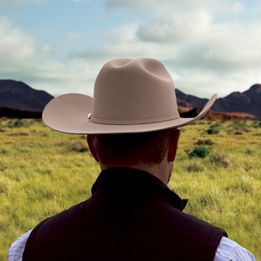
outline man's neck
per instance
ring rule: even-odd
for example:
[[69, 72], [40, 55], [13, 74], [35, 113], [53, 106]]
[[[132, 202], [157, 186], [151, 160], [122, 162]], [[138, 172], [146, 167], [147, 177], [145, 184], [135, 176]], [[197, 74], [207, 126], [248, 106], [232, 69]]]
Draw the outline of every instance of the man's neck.
[[100, 166], [102, 171], [103, 170], [111, 168], [120, 168], [118, 167], [127, 168], [132, 168], [142, 170], [147, 172], [158, 178], [165, 184], [167, 184], [170, 178], [172, 169], [172, 164], [166, 161], [168, 160], [164, 159], [161, 163], [155, 164], [144, 164], [146, 163], [134, 164], [101, 164]]

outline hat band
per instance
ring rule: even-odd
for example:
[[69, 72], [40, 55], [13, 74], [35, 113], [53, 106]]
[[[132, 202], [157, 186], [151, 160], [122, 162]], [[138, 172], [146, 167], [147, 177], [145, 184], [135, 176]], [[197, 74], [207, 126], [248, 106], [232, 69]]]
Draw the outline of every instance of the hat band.
[[112, 119], [108, 120], [109, 119], [103, 119], [97, 118], [92, 116], [92, 114], [89, 114], [88, 118], [89, 120], [90, 121], [94, 123], [104, 124], [119, 125], [128, 125], [145, 124], [156, 123], [161, 122], [179, 119], [180, 117], [179, 115], [173, 114], [162, 117], [156, 118], [143, 119], [125, 120], [116, 120]]

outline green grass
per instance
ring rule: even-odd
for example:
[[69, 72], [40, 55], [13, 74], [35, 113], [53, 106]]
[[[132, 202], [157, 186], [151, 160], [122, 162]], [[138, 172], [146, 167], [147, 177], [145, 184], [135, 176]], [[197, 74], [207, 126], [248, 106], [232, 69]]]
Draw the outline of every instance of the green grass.
[[[169, 184], [170, 188], [177, 192], [181, 197], [190, 199], [185, 211], [223, 228], [228, 232], [230, 238], [237, 241], [256, 255], [257, 260], [261, 260], [261, 192], [261, 174], [261, 126], [259, 122], [235, 122], [227, 121], [214, 123], [209, 121], [200, 121], [194, 124], [182, 128], [179, 148], [172, 178]], [[55, 132], [46, 128], [38, 120], [0, 120], [0, 127], [0, 236], [0, 260], [6, 260], [7, 252], [10, 245], [18, 236], [35, 226], [39, 221], [89, 197], [91, 187], [99, 172], [99, 168], [89, 153], [84, 136], [68, 135]], [[193, 151], [199, 146], [207, 149], [209, 153], [203, 157], [192, 156], [188, 153]], [[216, 131], [207, 131], [212, 128]]]

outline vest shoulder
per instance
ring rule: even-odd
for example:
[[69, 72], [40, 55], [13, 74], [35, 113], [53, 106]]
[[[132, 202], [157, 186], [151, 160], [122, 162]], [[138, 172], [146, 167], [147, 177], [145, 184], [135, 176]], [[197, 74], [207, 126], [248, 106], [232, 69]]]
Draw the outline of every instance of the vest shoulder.
[[77, 225], [82, 217], [83, 207], [83, 206], [88, 200], [81, 202], [50, 217], [46, 219], [41, 222], [34, 228], [33, 233], [35, 230], [35, 234], [41, 234], [41, 235], [42, 240], [48, 240], [49, 235], [50, 231], [52, 231], [52, 235], [54, 238], [57, 234], [57, 236], [61, 237], [61, 235], [65, 235], [73, 228], [76, 223]]
[[[77, 254], [91, 258], [98, 254], [103, 258], [95, 260], [106, 260], [105, 255], [114, 256], [117, 254], [122, 257], [127, 253], [136, 257], [129, 260], [138, 260], [137, 256], [147, 256], [150, 252], [151, 258], [146, 260], [153, 260], [153, 257], [158, 256], [155, 260], [166, 260], [170, 257], [175, 260], [213, 260], [216, 249], [223, 234], [221, 230], [206, 222], [188, 214], [184, 213], [161, 199], [152, 199], [142, 202], [132, 201], [128, 203], [121, 198], [117, 203], [113, 202], [102, 194], [95, 194], [95, 196], [53, 216], [39, 224], [33, 231], [26, 249], [26, 254], [33, 253], [34, 260], [38, 260], [42, 256], [50, 256], [53, 252], [60, 257], [65, 256], [71, 256]], [[87, 244], [89, 247], [88, 252], [84, 252]], [[132, 252], [128, 251], [131, 244]], [[122, 259], [107, 259], [108, 260], [124, 260]], [[100, 249], [106, 249], [106, 251], [100, 251]], [[162, 257], [163, 252], [166, 258]]]
[[[227, 236], [226, 232], [221, 228], [204, 220], [187, 213], [179, 210], [174, 207], [173, 206], [164, 204], [164, 205], [161, 210], [159, 208], [159, 215], [162, 215], [169, 227], [176, 226], [178, 220], [178, 226], [183, 227], [184, 229], [184, 233], [188, 232], [191, 236], [199, 235], [200, 234], [205, 237], [207, 237], [212, 233], [217, 233], [224, 236]], [[193, 231], [195, 232], [195, 234], [190, 232]]]

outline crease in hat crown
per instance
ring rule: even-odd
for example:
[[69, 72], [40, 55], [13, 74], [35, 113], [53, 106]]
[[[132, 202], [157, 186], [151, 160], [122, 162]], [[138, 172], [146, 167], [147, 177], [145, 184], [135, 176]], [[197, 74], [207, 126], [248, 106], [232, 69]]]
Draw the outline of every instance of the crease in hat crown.
[[173, 80], [163, 65], [155, 59], [144, 58], [142, 59], [120, 59], [111, 61], [105, 64], [99, 73], [95, 82], [94, 97], [91, 115], [91, 121], [96, 123], [113, 124], [140, 124], [158, 122], [180, 118], [177, 108]]
[[106, 63], [99, 72], [95, 81], [93, 98], [87, 95], [76, 93], [65, 94], [52, 99], [45, 107], [42, 115], [43, 121], [46, 125], [55, 130], [67, 133], [76, 134], [96, 134], [131, 133], [146, 132], [184, 126], [204, 116], [215, 102], [217, 95], [213, 95], [198, 115], [193, 118], [181, 118], [178, 112], [177, 102], [174, 84], [172, 78], [163, 64], [156, 59], [146, 58], [134, 59], [122, 58], [112, 60]]

